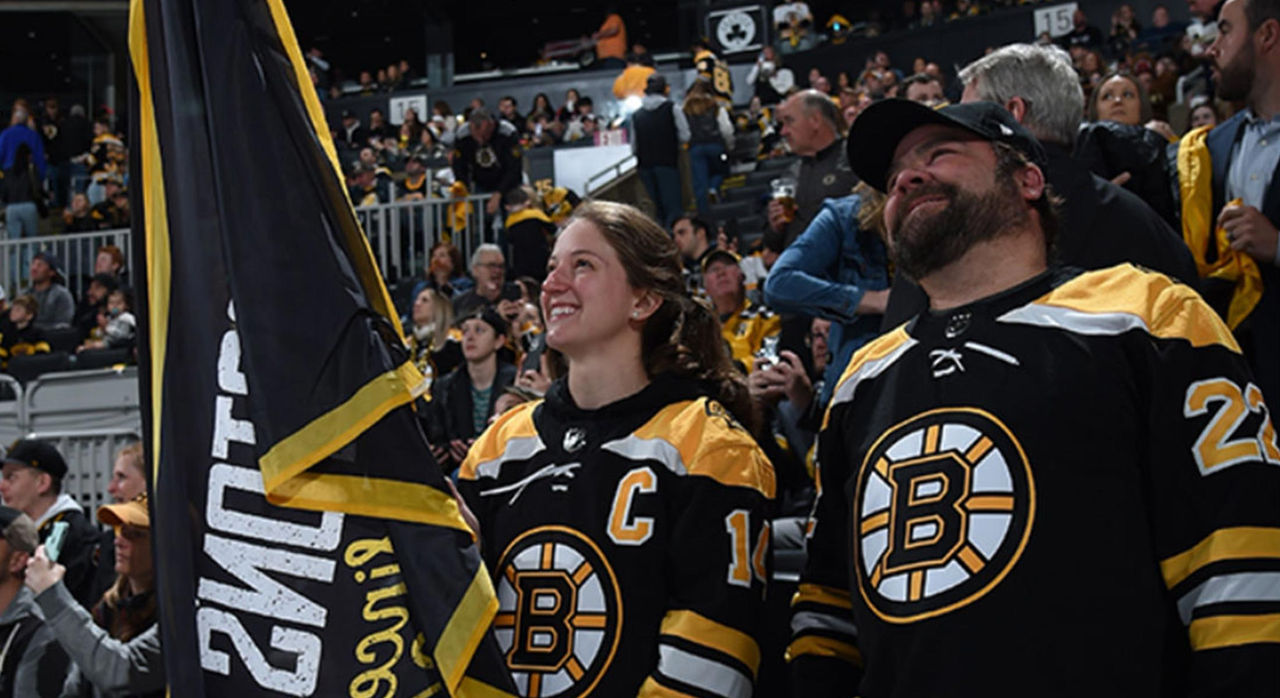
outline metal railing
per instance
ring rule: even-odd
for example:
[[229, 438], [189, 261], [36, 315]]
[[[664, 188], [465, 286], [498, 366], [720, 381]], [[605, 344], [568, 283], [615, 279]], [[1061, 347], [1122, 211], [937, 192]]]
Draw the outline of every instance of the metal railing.
[[638, 166], [637, 157], [633, 154], [627, 156], [589, 177], [584, 184], [584, 196], [590, 197], [632, 171]]
[[29, 266], [32, 258], [40, 251], [49, 252], [57, 256], [68, 288], [76, 298], [80, 297], [93, 274], [98, 249], [104, 245], [111, 244], [120, 248], [126, 260], [131, 258], [131, 235], [128, 229], [111, 230], [14, 239], [0, 239], [0, 284], [9, 294], [10, 298], [28, 284]]
[[[356, 209], [357, 216], [369, 240], [375, 258], [386, 280], [390, 282], [415, 275], [424, 269], [430, 248], [438, 241], [447, 238], [460, 249], [465, 261], [481, 243], [495, 241], [501, 217], [488, 214], [486, 207], [490, 194], [479, 194], [460, 199], [430, 199], [364, 206]], [[460, 207], [466, 205], [465, 213]]]
[[[416, 275], [424, 268], [428, 251], [437, 241], [447, 238], [461, 250], [465, 260], [479, 244], [495, 241], [502, 220], [486, 211], [489, 194], [479, 194], [460, 199], [428, 199], [358, 207], [356, 212], [384, 278], [389, 282]], [[128, 228], [100, 231], [14, 239], [0, 239], [0, 282], [11, 298], [28, 284], [30, 260], [39, 252], [46, 251], [58, 256], [68, 288], [79, 299], [93, 274], [97, 251], [102, 245], [113, 244], [121, 249], [127, 260], [131, 259], [131, 233]], [[466, 204], [466, 212], [454, 207]], [[4, 236], [4, 227], [0, 224], [0, 238]]]
[[95, 512], [98, 506], [109, 503], [108, 487], [116, 454], [125, 446], [137, 440], [137, 432], [125, 429], [34, 431], [27, 434], [26, 438], [39, 439], [52, 442], [65, 459], [69, 470], [62, 481], [62, 492], [70, 495], [91, 512]]

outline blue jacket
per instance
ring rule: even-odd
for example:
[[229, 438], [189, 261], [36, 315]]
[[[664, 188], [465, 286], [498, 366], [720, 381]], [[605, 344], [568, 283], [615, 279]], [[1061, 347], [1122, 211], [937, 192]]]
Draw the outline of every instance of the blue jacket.
[[806, 229], [781, 255], [766, 278], [764, 289], [766, 305], [776, 311], [815, 315], [832, 321], [828, 343], [833, 356], [825, 371], [821, 402], [825, 405], [841, 374], [856, 350], [879, 333], [880, 315], [857, 315], [856, 310], [866, 291], [887, 289], [890, 283], [886, 249], [879, 237], [873, 233], [859, 230], [857, 220], [862, 197], [855, 195], [825, 200], [821, 209]]
[[32, 161], [35, 166], [38, 175], [42, 180], [45, 176], [46, 162], [42, 137], [35, 131], [23, 124], [15, 124], [0, 132], [0, 168], [7, 172], [12, 167], [19, 145], [26, 143], [32, 154]]

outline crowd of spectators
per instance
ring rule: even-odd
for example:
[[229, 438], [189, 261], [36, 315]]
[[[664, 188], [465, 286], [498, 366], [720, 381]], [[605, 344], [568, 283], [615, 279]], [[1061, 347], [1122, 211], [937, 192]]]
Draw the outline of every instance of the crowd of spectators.
[[[670, 232], [685, 268], [685, 288], [719, 318], [722, 339], [764, 419], [754, 435], [775, 469], [780, 484], [774, 545], [803, 545], [803, 518], [814, 502], [813, 443], [836, 381], [857, 348], [928, 307], [922, 291], [889, 264], [881, 191], [854, 176], [845, 147], [850, 127], [868, 106], [897, 97], [931, 106], [977, 101], [997, 103], [1039, 140], [1046, 154], [1045, 177], [1059, 202], [1058, 262], [1090, 269], [1131, 261], [1164, 273], [1200, 290], [1241, 334], [1265, 395], [1278, 399], [1274, 347], [1257, 338], [1277, 321], [1266, 295], [1249, 318], [1237, 314], [1243, 276], [1272, 294], [1279, 258], [1274, 219], [1262, 215], [1276, 158], [1258, 163], [1266, 181], [1255, 187], [1241, 174], [1228, 204], [1219, 181], [1211, 213], [1195, 220], [1218, 222], [1228, 243], [1215, 249], [1246, 271], [1201, 279], [1222, 266], [1191, 246], [1186, 158], [1213, 127], [1228, 121], [1269, 129], [1256, 88], [1258, 71], [1280, 69], [1244, 58], [1230, 36], [1258, 19], [1232, 16], [1219, 25], [1219, 3], [1192, 1], [1192, 23], [1173, 22], [1165, 5], [1139, 19], [1129, 5], [1117, 6], [1105, 31], [1079, 10], [1068, 34], [983, 50], [955, 76], [925, 55], [896, 66], [886, 50], [860, 56], [831, 76], [816, 68], [798, 76], [786, 66], [788, 58], [823, 41], [844, 41], [855, 29], [844, 17], [827, 22], [825, 39], [803, 2], [780, 4], [773, 13], [780, 41], [763, 49], [747, 77], [753, 97], [746, 106], [727, 103], [718, 58], [699, 59], [698, 79], [676, 96], [646, 53], [632, 50], [620, 63], [613, 97], [639, 100], [626, 125], [656, 220]], [[479, 245], [468, 258], [445, 236], [426, 252], [420, 271], [400, 281], [409, 353], [431, 387], [418, 409], [434, 453], [446, 472], [456, 471], [489, 423], [516, 404], [541, 398], [567, 367], [546, 345], [539, 293], [554, 238], [578, 201], [573, 193], [546, 183], [523, 184], [521, 155], [526, 149], [594, 140], [602, 128], [590, 98], [570, 88], [558, 105], [539, 93], [525, 111], [514, 97], [502, 97], [493, 110], [477, 97], [458, 114], [444, 101], [391, 125], [383, 111], [345, 112], [333, 135], [343, 154], [350, 196], [356, 206], [484, 194], [484, 207], [502, 223], [494, 242]], [[111, 492], [117, 503], [96, 513], [115, 533], [104, 539], [59, 488], [67, 466], [48, 444], [27, 441], [10, 450], [0, 485], [0, 565], [0, 633], [23, 640], [0, 670], [22, 695], [49, 695], [53, 683], [104, 692], [131, 682], [136, 692], [156, 689], [159, 669], [147, 517], [139, 452], [123, 451]], [[19, 104], [0, 140], [9, 234], [26, 235], [33, 208], [60, 204], [69, 232], [127, 225], [123, 144], [105, 119], [94, 122], [92, 138], [74, 139], [76, 109], [60, 121], [57, 102], [45, 101], [43, 121]], [[0, 305], [0, 359], [52, 351], [51, 333], [71, 338], [71, 352], [132, 349], [136, 325], [121, 252], [104, 245], [82, 298], [71, 297], [58, 258], [43, 252], [30, 260], [30, 287]], [[745, 184], [726, 166], [743, 141], [754, 144], [740, 164], [792, 180], [789, 194], [761, 193], [759, 229], [742, 230], [737, 218], [716, 216], [723, 198]], [[867, 20], [858, 31], [910, 30], [981, 15], [995, 5], [967, 0], [906, 0], [896, 21]], [[394, 90], [414, 78], [405, 61], [359, 78], [360, 94]], [[55, 564], [38, 544], [60, 519], [74, 530]], [[308, 53], [316, 88], [336, 96], [322, 55]], [[785, 622], [769, 618], [775, 634], [765, 662], [780, 661]], [[102, 550], [113, 545], [114, 574], [103, 574]], [[1241, 136], [1265, 148], [1269, 132]]]
[[77, 233], [129, 227], [130, 218], [128, 196], [128, 150], [109, 110], [102, 108], [90, 122], [84, 106], [77, 104], [64, 111], [57, 97], [47, 97], [34, 105], [26, 99], [17, 99], [11, 106], [7, 127], [0, 131], [0, 203], [4, 204], [4, 223], [8, 239], [32, 237], [42, 234]]
[[[1105, 242], [1089, 243], [1094, 257], [1128, 256], [1188, 281], [1196, 280], [1193, 261], [1168, 243], [1180, 224], [1174, 197], [1177, 174], [1164, 151], [1190, 129], [1222, 122], [1234, 107], [1217, 96], [1205, 52], [1215, 34], [1215, 8], [1192, 3], [1193, 23], [1174, 22], [1165, 6], [1156, 6], [1150, 18], [1137, 18], [1129, 5], [1118, 5], [1105, 32], [1076, 10], [1071, 32], [1057, 38], [1033, 37], [1017, 55], [986, 48], [995, 58], [952, 76], [926, 55], [896, 66], [885, 50], [830, 76], [816, 68], [797, 76], [785, 64], [806, 43], [783, 33], [762, 51], [747, 77], [753, 95], [748, 104], [734, 107], [717, 88], [717, 58], [699, 44], [698, 78], [684, 94], [673, 94], [647, 53], [629, 53], [613, 87], [617, 100], [641, 98], [625, 124], [656, 219], [672, 231], [686, 256], [691, 288], [706, 296], [702, 278], [711, 265], [721, 295], [707, 299], [720, 310], [730, 345], [746, 347], [736, 356], [745, 370], [764, 369], [757, 379], [763, 393], [778, 397], [784, 384], [795, 392], [803, 374], [811, 386], [829, 386], [854, 349], [877, 333], [885, 311], [895, 320], [912, 308], [911, 289], [895, 290], [897, 303], [889, 303], [890, 274], [873, 215], [858, 226], [860, 202], [876, 202], [880, 194], [858, 183], [845, 158], [844, 136], [861, 111], [880, 100], [901, 97], [936, 107], [965, 98], [994, 99], [1011, 90], [1007, 62], [1025, 70], [1057, 49], [1056, 75], [1037, 92], [1025, 89], [1010, 108], [1049, 124], [1037, 132], [1056, 160], [1060, 189], [1090, 187], [1094, 174], [1107, 181], [1100, 210], [1154, 236], [1145, 253], [1108, 248]], [[429, 371], [440, 378], [469, 366], [461, 329], [469, 318], [485, 319], [470, 332], [500, 345], [497, 360], [539, 371], [523, 349], [538, 331], [535, 285], [558, 226], [572, 203], [555, 215], [546, 193], [520, 184], [520, 152], [593, 132], [592, 100], [569, 88], [559, 106], [540, 93], [525, 113], [515, 98], [503, 97], [493, 112], [477, 97], [458, 114], [439, 101], [425, 121], [410, 109], [400, 127], [390, 127], [379, 109], [363, 119], [347, 111], [334, 137], [352, 151], [352, 199], [358, 204], [484, 192], [488, 211], [506, 218], [495, 245], [479, 248], [466, 263], [447, 241], [433, 248], [410, 296], [403, 297], [424, 365], [434, 356], [444, 364]], [[743, 141], [755, 144], [741, 164], [790, 161], [778, 174], [796, 178], [794, 202], [763, 197], [759, 228], [740, 230], [737, 220], [717, 216], [717, 204], [742, 181], [728, 172], [729, 153], [742, 154]], [[981, 15], [1000, 4], [906, 1], [899, 20], [884, 22], [879, 30], [904, 30]], [[498, 403], [473, 391], [507, 388], [483, 355], [469, 399], [476, 416], [468, 428], [443, 436], [445, 444], [464, 443], [478, 431], [480, 414]], [[838, 259], [842, 249], [859, 261], [857, 278], [824, 288], [803, 261]], [[777, 6], [773, 20], [806, 30], [814, 24], [803, 2]], [[740, 279], [723, 278], [724, 255], [710, 261], [708, 254], [723, 251], [739, 257]], [[768, 318], [769, 333], [741, 330], [743, 319]], [[1090, 267], [1095, 259], [1068, 246], [1066, 256]], [[452, 333], [441, 330], [443, 316], [427, 311], [448, 306]], [[423, 171], [434, 168], [435, 189], [422, 191]], [[453, 380], [441, 403], [465, 394]], [[815, 340], [832, 352], [830, 359], [809, 352]], [[1070, 91], [1077, 87], [1082, 101], [1076, 111]], [[1069, 211], [1072, 226], [1090, 222]], [[825, 309], [814, 328], [813, 305]], [[686, 207], [682, 193], [687, 185], [694, 195]], [[763, 290], [790, 288], [772, 299]], [[785, 273], [769, 276], [780, 258]], [[519, 372], [512, 389], [525, 391]], [[798, 392], [790, 402], [807, 408]], [[767, 345], [768, 361], [755, 361]]]
[[130, 287], [123, 253], [117, 246], [108, 244], [98, 248], [93, 272], [78, 300], [67, 287], [65, 272], [58, 257], [46, 250], [33, 255], [28, 270], [29, 285], [19, 291], [10, 301], [6, 293], [0, 292], [0, 367], [24, 382], [46, 370], [68, 369], [75, 365], [87, 368], [134, 362], [136, 358], [137, 321], [133, 312], [133, 294]]
[[147, 473], [142, 446], [135, 441], [117, 452], [106, 493], [112, 503], [99, 507], [92, 519], [62, 487], [70, 469], [62, 454], [50, 441], [19, 440], [5, 451], [0, 489], [5, 504], [0, 505], [0, 637], [5, 638], [0, 660], [0, 689], [5, 695], [41, 698], [119, 695], [164, 696], [164, 670], [160, 645], [147, 494]]
[[[776, 530], [796, 529], [812, 499], [812, 449], [823, 408], [855, 349], [927, 307], [921, 290], [889, 266], [881, 215], [883, 194], [855, 177], [845, 156], [848, 127], [870, 104], [899, 97], [936, 107], [963, 100], [999, 102], [1040, 140], [1048, 156], [1047, 179], [1062, 201], [1058, 261], [1091, 270], [1126, 261], [1159, 270], [1211, 295], [1214, 286], [1200, 280], [1207, 262], [1185, 242], [1178, 152], [1194, 129], [1219, 125], [1248, 105], [1250, 75], [1240, 76], [1218, 37], [1216, 6], [1193, 5], [1194, 22], [1177, 24], [1162, 5], [1144, 22], [1126, 4], [1116, 7], [1109, 32], [1097, 29], [1083, 12], [1075, 12], [1073, 31], [1056, 39], [1027, 36], [1027, 43], [988, 48], [955, 76], [925, 55], [896, 66], [885, 50], [830, 76], [817, 69], [799, 77], [786, 68], [788, 51], [766, 46], [749, 76], [754, 98], [739, 108], [720, 100], [708, 73], [681, 95], [672, 94], [663, 76], [634, 60], [618, 75], [619, 98], [633, 97], [638, 85], [643, 97], [628, 126], [656, 219], [669, 229], [684, 259], [688, 287], [720, 316], [723, 337], [766, 418], [758, 439], [775, 466], [782, 494]], [[406, 328], [412, 328], [418, 359], [435, 381], [432, 404], [424, 413], [437, 456], [450, 471], [462, 461], [472, 440], [506, 407], [542, 395], [557, 370], [541, 350], [535, 266], [520, 262], [544, 257], [557, 228], [544, 211], [529, 214], [527, 191], [503, 199], [523, 212], [515, 222], [533, 231], [475, 251], [465, 276], [457, 251], [440, 247], [423, 277]], [[766, 198], [759, 229], [741, 230], [733, 219], [717, 217], [718, 203], [743, 182], [718, 167], [748, 134], [757, 145], [742, 164], [794, 177], [793, 199]], [[1274, 236], [1245, 248], [1265, 279], [1274, 278], [1277, 250]], [[1261, 381], [1273, 374], [1274, 349], [1248, 352]], [[572, 105], [553, 113], [549, 101], [540, 97], [534, 110], [543, 124], [576, 112]], [[521, 119], [513, 100], [495, 117], [519, 133]], [[982, 12], [976, 4], [958, 3], [946, 16], [958, 18]], [[922, 3], [921, 24], [940, 14], [936, 3]], [[1223, 224], [1244, 227], [1229, 210]], [[689, 159], [688, 175], [677, 165], [681, 157]], [[692, 185], [692, 199], [680, 196], [685, 184]], [[1248, 206], [1262, 207], [1261, 193]], [[1221, 297], [1214, 304], [1227, 317]]]

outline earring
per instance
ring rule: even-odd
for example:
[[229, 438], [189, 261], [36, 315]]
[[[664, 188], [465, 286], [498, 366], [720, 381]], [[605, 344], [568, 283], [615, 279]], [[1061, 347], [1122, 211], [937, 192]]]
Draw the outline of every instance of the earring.
[[631, 314], [632, 318], [637, 320], [639, 316], [639, 312], [637, 310], [633, 310]]

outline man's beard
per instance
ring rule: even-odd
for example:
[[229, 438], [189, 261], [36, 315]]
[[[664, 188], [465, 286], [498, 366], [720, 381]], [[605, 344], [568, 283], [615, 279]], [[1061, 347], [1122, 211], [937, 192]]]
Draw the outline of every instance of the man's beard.
[[1217, 90], [1219, 97], [1226, 101], [1239, 101], [1247, 99], [1251, 90], [1255, 77], [1255, 58], [1252, 45], [1247, 45], [1241, 49], [1229, 64], [1218, 65], [1219, 75]]
[[943, 210], [931, 215], [907, 215], [890, 234], [892, 259], [898, 270], [914, 280], [918, 280], [956, 261], [976, 244], [996, 238], [1007, 230], [1025, 223], [1029, 217], [1012, 182], [1004, 179], [981, 194], [964, 191], [953, 185], [941, 183], [924, 185], [903, 202], [902, 208], [909, 211], [912, 203], [921, 197], [942, 195], [950, 202]]

